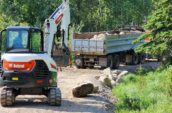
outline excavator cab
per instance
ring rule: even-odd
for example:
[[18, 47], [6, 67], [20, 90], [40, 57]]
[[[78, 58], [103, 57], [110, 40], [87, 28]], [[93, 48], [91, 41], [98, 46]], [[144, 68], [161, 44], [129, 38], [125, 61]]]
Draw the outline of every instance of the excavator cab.
[[1, 40], [0, 38], [1, 46], [1, 52], [4, 53], [39, 53], [44, 51], [43, 48], [43, 33], [40, 29], [36, 28], [28, 27], [14, 26], [10, 26], [12, 27], [7, 27], [7, 28], [1, 31]]

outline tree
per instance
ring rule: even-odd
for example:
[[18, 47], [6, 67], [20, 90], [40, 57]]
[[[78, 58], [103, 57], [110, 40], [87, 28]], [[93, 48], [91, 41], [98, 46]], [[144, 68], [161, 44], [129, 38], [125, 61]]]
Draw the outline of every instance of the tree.
[[[149, 14], [151, 7], [151, 0], [70, 0], [71, 18], [71, 23], [75, 25], [84, 25], [82, 29], [82, 31], [98, 31], [109, 30], [126, 25], [130, 25], [133, 23], [137, 25], [142, 25], [143, 23], [144, 18]], [[2, 24], [1, 23], [0, 28], [5, 27], [8, 25], [29, 25], [33, 26], [42, 27], [45, 19], [49, 17], [49, 16], [61, 2], [61, 0], [0, 0], [0, 13], [5, 16], [1, 17], [0, 16], [0, 20], [2, 20]], [[4, 19], [5, 21], [4, 23], [3, 21]]]
[[[18, 25], [20, 25], [24, 23], [24, 25], [28, 25], [42, 27], [43, 24], [45, 19], [52, 13], [59, 4], [60, 0], [0, 0], [0, 10], [1, 14], [6, 15], [7, 18], [10, 18], [11, 21], [16, 21], [14, 22]], [[5, 17], [4, 19], [6, 19]]]
[[141, 37], [142, 38], [146, 37], [150, 37], [151, 39], [151, 41], [150, 42], [143, 45], [137, 50], [142, 51], [144, 51], [149, 52], [154, 54], [170, 56], [170, 55], [172, 52], [172, 4], [171, 6], [172, 2], [171, 0], [153, 0], [154, 8], [154, 9], [151, 15], [149, 16], [148, 21], [145, 26], [145, 28], [149, 30], [151, 32]]
[[95, 31], [108, 30], [112, 29], [126, 25], [131, 25], [129, 24], [134, 23], [137, 25], [142, 25], [144, 18], [147, 17], [151, 9], [151, 0], [93, 0], [78, 0], [72, 1], [73, 0], [70, 1], [71, 7], [72, 23], [74, 23], [78, 25], [82, 22], [84, 25], [82, 31]]

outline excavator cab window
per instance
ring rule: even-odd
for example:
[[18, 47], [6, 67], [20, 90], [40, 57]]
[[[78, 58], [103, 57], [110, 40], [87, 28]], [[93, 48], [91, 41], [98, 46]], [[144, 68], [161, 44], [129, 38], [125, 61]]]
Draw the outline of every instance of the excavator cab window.
[[43, 52], [43, 32], [39, 29], [35, 28], [31, 28], [27, 27], [26, 28], [16, 27], [11, 27], [13, 28], [8, 28], [2, 31], [1, 30], [1, 36], [0, 40], [1, 44], [1, 50], [2, 52], [15, 53], [38, 53]]
[[7, 48], [10, 49], [27, 49], [28, 45], [28, 31], [26, 30], [9, 30], [8, 33], [8, 37], [9, 37], [11, 38], [7, 38]]
[[6, 51], [6, 29], [2, 31], [1, 30], [0, 37], [0, 53], [2, 53]]
[[42, 35], [43, 33], [41, 31], [37, 30], [31, 30], [31, 37], [30, 35], [31, 39], [31, 50], [33, 53], [37, 52], [35, 53], [39, 52], [43, 52], [43, 39]]

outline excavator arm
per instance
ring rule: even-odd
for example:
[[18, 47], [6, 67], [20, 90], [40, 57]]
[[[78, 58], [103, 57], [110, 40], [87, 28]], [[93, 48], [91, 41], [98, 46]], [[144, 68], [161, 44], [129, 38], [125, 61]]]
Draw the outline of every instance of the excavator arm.
[[61, 5], [55, 10], [49, 18], [45, 20], [44, 27], [45, 25], [44, 34], [44, 51], [48, 53], [50, 56], [52, 51], [54, 40], [55, 35], [57, 32], [57, 27], [61, 26], [60, 27], [60, 29], [62, 33], [61, 32], [62, 36], [62, 45], [60, 46], [66, 46], [67, 48], [68, 44], [68, 29], [70, 22], [70, 13], [69, 4], [69, 0], [61, 0], [63, 1]]

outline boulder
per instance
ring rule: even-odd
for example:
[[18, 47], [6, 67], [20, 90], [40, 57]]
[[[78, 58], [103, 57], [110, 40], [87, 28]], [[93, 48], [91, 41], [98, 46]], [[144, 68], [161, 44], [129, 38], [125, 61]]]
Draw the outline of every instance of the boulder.
[[95, 86], [93, 90], [93, 93], [99, 93], [99, 86]]
[[92, 94], [94, 90], [94, 85], [90, 82], [87, 82], [83, 83], [78, 84], [78, 86], [77, 86], [74, 88], [73, 88], [72, 92], [74, 97], [85, 97], [89, 94]]
[[103, 74], [106, 75], [110, 75], [111, 73], [111, 69], [109, 68], [107, 68], [103, 70]]
[[107, 76], [109, 75], [103, 76], [105, 75], [102, 75], [99, 80], [105, 85], [111, 88], [112, 88], [111, 79]]
[[118, 76], [116, 80], [116, 84], [120, 82], [122, 77], [127, 74], [128, 74], [128, 71], [122, 71]]

